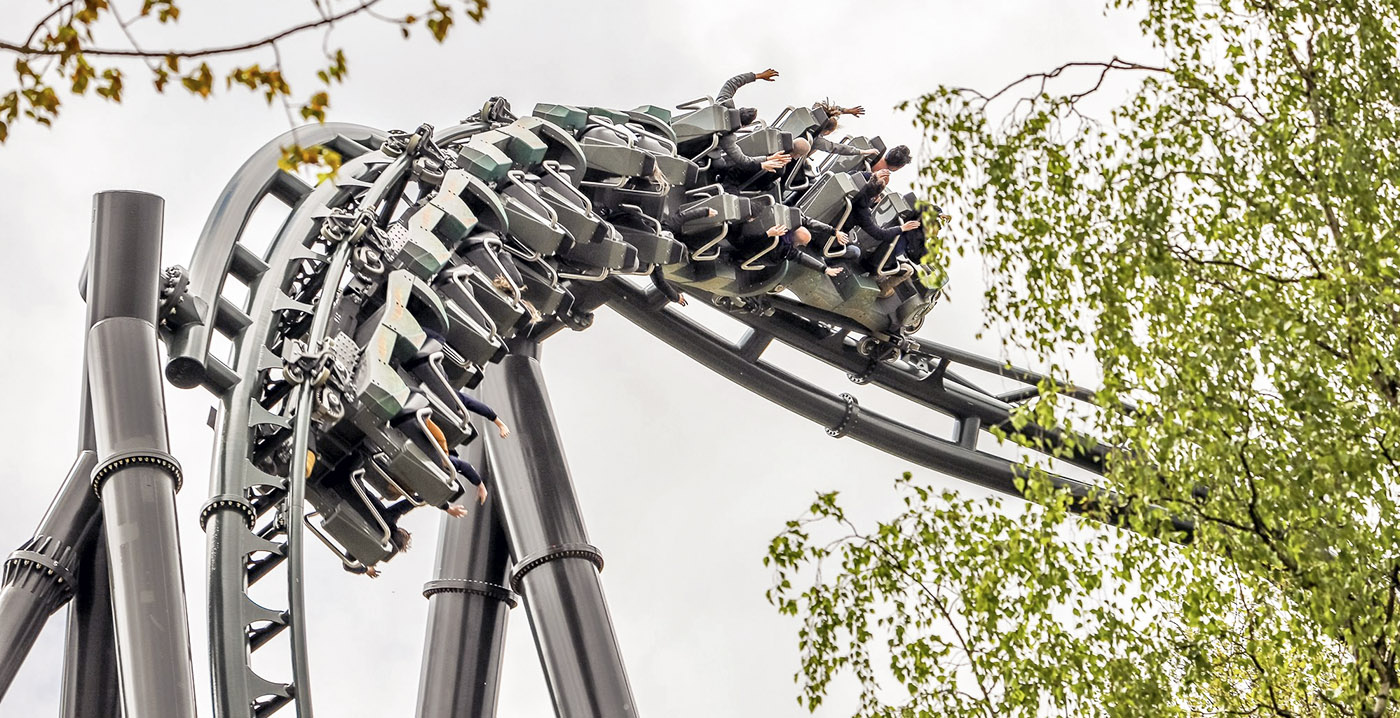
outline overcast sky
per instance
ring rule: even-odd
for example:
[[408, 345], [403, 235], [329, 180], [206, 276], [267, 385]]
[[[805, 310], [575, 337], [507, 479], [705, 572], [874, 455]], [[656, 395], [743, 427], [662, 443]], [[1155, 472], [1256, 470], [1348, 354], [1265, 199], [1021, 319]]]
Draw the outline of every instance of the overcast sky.
[[[832, 440], [818, 427], [748, 394], [604, 310], [588, 332], [561, 334], [546, 345], [543, 365], [590, 536], [608, 561], [602, 579], [641, 716], [795, 716], [796, 622], [776, 614], [763, 597], [772, 576], [760, 563], [769, 539], [809, 503], [814, 491], [840, 489], [857, 519], [874, 519], [893, 509], [892, 479], [911, 466], [849, 440]], [[826, 98], [869, 110], [847, 128], [917, 147], [920, 137], [893, 105], [944, 84], [988, 88], [1067, 61], [1150, 56], [1131, 16], [1103, 16], [1097, 2], [912, 0], [632, 3], [608, 1], [494, 0], [484, 24], [459, 26], [446, 46], [402, 42], [393, 28], [369, 21], [346, 24], [333, 39], [349, 56], [350, 81], [333, 91], [331, 118], [390, 129], [453, 125], [492, 95], [506, 95], [521, 115], [539, 101], [629, 108], [644, 103], [668, 106], [711, 93], [732, 74], [776, 67], [781, 79], [745, 88], [741, 98], [771, 118], [785, 106]], [[0, 415], [0, 433], [8, 442], [0, 517], [0, 553], [28, 538], [73, 458], [84, 311], [75, 287], [89, 239], [91, 196], [105, 189], [141, 189], [166, 198], [165, 264], [186, 264], [206, 215], [228, 178], [251, 152], [289, 127], [283, 111], [238, 92], [206, 101], [174, 94], [157, 98], [132, 67], [126, 104], [69, 100], [54, 130], [19, 126], [0, 150], [0, 242], [9, 270], [0, 286], [0, 383], [9, 411]], [[377, 582], [343, 573], [332, 555], [309, 544], [307, 598], [316, 708], [324, 715], [410, 715], [414, 706], [426, 608], [420, 586], [431, 578], [437, 516], [423, 510], [405, 520], [416, 537], [414, 550], [393, 560]], [[187, 474], [179, 500], [183, 553], [202, 715], [209, 715], [203, 537], [195, 517], [207, 494], [211, 434], [204, 422], [212, 397], [199, 390], [166, 390], [172, 445]], [[221, 43], [262, 34], [299, 3], [262, 1], [185, 7], [178, 44]], [[510, 619], [499, 714], [505, 716], [549, 716], [550, 703], [522, 607]], [[57, 714], [63, 629], [62, 613], [50, 624], [0, 708], [0, 716]], [[922, 333], [939, 341], [999, 354], [996, 338], [978, 340], [981, 267], [969, 259], [952, 267], [953, 298], [933, 312]], [[867, 406], [951, 435], [950, 420], [905, 409], [780, 346], [765, 356], [836, 392], [851, 391]], [[0, 39], [16, 41], [48, 4], [26, 0], [0, 12]], [[307, 74], [319, 63], [319, 37], [281, 48], [290, 71]], [[846, 691], [818, 715], [849, 716], [855, 701]], [[967, 486], [917, 470], [927, 481], [967, 490]], [[957, 198], [940, 198], [948, 211], [959, 211]]]

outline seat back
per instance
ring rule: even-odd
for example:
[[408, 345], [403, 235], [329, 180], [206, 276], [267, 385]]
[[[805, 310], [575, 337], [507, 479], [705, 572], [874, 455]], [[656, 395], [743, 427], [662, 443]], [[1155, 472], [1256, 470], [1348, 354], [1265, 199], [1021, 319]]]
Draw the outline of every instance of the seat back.
[[859, 192], [862, 185], [858, 177], [844, 173], [828, 173], [822, 175], [814, 185], [803, 195], [796, 205], [807, 217], [838, 227], [843, 223], [843, 217], [850, 212], [852, 198]]
[[[827, 157], [819, 167], [820, 171], [847, 173], [863, 169], [868, 169], [871, 164], [865, 156], [836, 155], [832, 154]], [[877, 136], [868, 138], [864, 137], [847, 137], [841, 140], [841, 143], [860, 149], [878, 149], [882, 154], [885, 150], [885, 143]]]
[[771, 126], [778, 130], [789, 133], [794, 136], [800, 136], [817, 129], [828, 119], [825, 111], [814, 108], [790, 106], [783, 111]]
[[738, 138], [737, 143], [741, 150], [747, 155], [759, 157], [764, 157], [779, 152], [791, 152], [793, 148], [793, 134], [770, 128], [759, 128]]
[[719, 133], [738, 130], [740, 126], [738, 110], [718, 104], [711, 104], [676, 118], [671, 124], [678, 142], [685, 143], [704, 138], [709, 138]]

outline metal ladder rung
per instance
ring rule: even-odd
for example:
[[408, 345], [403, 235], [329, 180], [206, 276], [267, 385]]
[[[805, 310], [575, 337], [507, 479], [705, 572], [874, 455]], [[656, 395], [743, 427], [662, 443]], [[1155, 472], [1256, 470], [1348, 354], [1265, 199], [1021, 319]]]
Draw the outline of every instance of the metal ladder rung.
[[287, 628], [289, 624], [284, 620], [270, 622], [264, 626], [257, 628], [249, 628], [246, 637], [250, 651], [256, 651], [274, 638]]
[[214, 328], [229, 339], [237, 339], [253, 322], [252, 318], [228, 299], [221, 296], [217, 301], [213, 319]]
[[271, 553], [270, 555], [262, 559], [249, 562], [245, 569], [247, 577], [247, 585], [251, 587], [287, 559], [284, 553]]
[[270, 269], [269, 265], [260, 257], [241, 242], [236, 242], [229, 263], [229, 274], [245, 284], [249, 284]]
[[268, 189], [268, 195], [277, 199], [290, 207], [298, 204], [303, 199], [312, 192], [312, 187], [294, 175], [285, 171], [277, 171]]

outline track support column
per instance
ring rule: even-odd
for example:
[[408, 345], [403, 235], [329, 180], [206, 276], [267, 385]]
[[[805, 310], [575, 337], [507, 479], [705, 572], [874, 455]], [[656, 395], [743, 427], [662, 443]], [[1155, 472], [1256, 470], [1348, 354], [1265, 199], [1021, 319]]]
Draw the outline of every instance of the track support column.
[[91, 551], [93, 534], [100, 515], [96, 500], [91, 491], [90, 474], [96, 462], [96, 455], [89, 450], [79, 453], [62, 487], [31, 539], [10, 555], [3, 565], [3, 584], [0, 588], [0, 698], [4, 695], [49, 617], [71, 598], [78, 583], [78, 567], [84, 552]]
[[159, 289], [163, 199], [139, 192], [106, 192], [96, 195], [87, 300], [97, 314], [88, 335], [87, 362], [98, 462], [91, 482], [102, 504], [104, 533], [107, 543], [121, 695], [124, 718], [193, 718], [195, 714], [194, 680], [174, 499], [180, 483], [180, 469], [169, 452], [155, 321]]
[[515, 567], [511, 587], [522, 595], [557, 715], [561, 718], [624, 718], [638, 715], [599, 579], [602, 554], [589, 543], [538, 361], [536, 344], [518, 347], [483, 379], [482, 398], [512, 427], [514, 434], [506, 440], [488, 432], [488, 456], [497, 488], [493, 500], [499, 502]]
[[[515, 593], [508, 588], [510, 560], [505, 532], [491, 502], [483, 507], [473, 506], [470, 514], [464, 518], [442, 517], [435, 578], [423, 587], [429, 610], [417, 710], [418, 718], [495, 718], [502, 658], [509, 610], [517, 604]], [[464, 457], [478, 468], [494, 497], [498, 486], [485, 459], [484, 439], [479, 439], [468, 446]]]

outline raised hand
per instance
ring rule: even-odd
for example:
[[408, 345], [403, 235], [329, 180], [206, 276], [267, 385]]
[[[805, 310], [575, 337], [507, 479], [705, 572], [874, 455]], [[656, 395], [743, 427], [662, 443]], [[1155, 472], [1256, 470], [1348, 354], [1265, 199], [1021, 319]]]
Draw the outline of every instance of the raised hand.
[[890, 171], [887, 167], [879, 170], [874, 173], [874, 177], [883, 183], [888, 183], [890, 175]]
[[771, 67], [760, 72], [756, 72], [755, 75], [756, 79], [768, 81], [772, 81], [779, 76], [779, 72]]
[[779, 237], [787, 233], [788, 227], [785, 225], [780, 224], [769, 228], [766, 232], [766, 235], [772, 237]]
[[845, 245], [849, 243], [849, 236], [843, 231], [837, 230], [835, 233], [835, 237], [838, 243]]
[[915, 229], [919, 227], [921, 223], [917, 220], [912, 220], [904, 222], [901, 226], [901, 231], [907, 231]]
[[843, 268], [839, 267], [829, 267], [824, 272], [826, 276], [831, 277], [837, 276], [843, 272]]
[[497, 418], [494, 422], [498, 428], [500, 437], [505, 438], [510, 437], [511, 431], [509, 428], [501, 419]]
[[766, 171], [774, 172], [790, 163], [792, 158], [787, 152], [777, 152], [767, 157], [761, 164], [762, 168]]
[[872, 157], [881, 154], [879, 150], [875, 148], [869, 148], [861, 151], [864, 156], [868, 157]]
[[444, 510], [453, 517], [461, 518], [467, 515], [468, 511], [465, 507], [458, 504], [452, 504]]
[[[479, 505], [483, 505], [487, 499], [488, 493], [484, 483], [477, 485], [476, 490]], [[466, 513], [465, 508], [462, 514]]]

